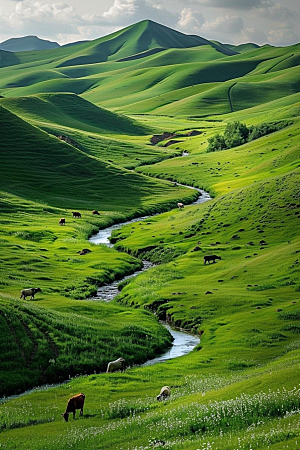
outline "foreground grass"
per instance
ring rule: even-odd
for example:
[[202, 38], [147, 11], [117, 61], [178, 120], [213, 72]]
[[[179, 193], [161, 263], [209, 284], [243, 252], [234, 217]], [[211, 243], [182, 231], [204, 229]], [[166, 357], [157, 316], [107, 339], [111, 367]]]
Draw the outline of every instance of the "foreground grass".
[[[223, 448], [234, 449], [267, 448], [293, 448], [299, 438], [299, 386], [292, 383], [300, 366], [298, 352], [294, 350], [279, 363], [263, 366], [259, 369], [212, 375], [209, 371], [204, 370], [197, 374], [190, 370], [190, 363], [198, 359], [197, 352], [182, 358], [182, 362], [175, 361], [152, 367], [131, 369], [124, 374], [94, 375], [73, 380], [60, 387], [54, 387], [47, 391], [39, 390], [16, 399], [12, 399], [1, 405], [1, 440], [3, 448], [8, 449], [18, 448], [47, 449], [77, 448], [82, 449], [87, 445], [94, 449], [102, 448], [131, 449], [148, 449], [154, 446], [172, 449], [219, 449]], [[82, 390], [86, 395], [86, 404], [83, 418], [66, 424], [60, 416], [64, 409], [67, 398], [71, 395]], [[155, 397], [161, 386], [167, 379], [173, 387], [170, 402], [158, 403]], [[182, 367], [183, 362], [187, 370], [178, 372], [178, 364]], [[34, 425], [34, 437], [31, 431]]]

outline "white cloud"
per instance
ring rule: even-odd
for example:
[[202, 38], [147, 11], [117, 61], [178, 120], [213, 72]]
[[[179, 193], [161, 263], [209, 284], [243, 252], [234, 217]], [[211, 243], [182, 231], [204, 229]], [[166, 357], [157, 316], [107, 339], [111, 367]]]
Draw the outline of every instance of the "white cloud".
[[244, 26], [243, 21], [240, 16], [234, 15], [226, 15], [224, 16], [218, 16], [215, 20], [205, 22], [202, 28], [202, 31], [208, 33], [212, 35], [215, 33], [227, 35], [234, 35], [238, 34], [242, 32]]
[[136, 1], [134, 0], [115, 0], [114, 4], [112, 5], [108, 11], [103, 13], [103, 18], [109, 21], [110, 22], [120, 22], [124, 21], [124, 18], [132, 17], [138, 13], [139, 7]]
[[184, 8], [181, 13], [180, 16], [178, 23], [178, 28], [183, 31], [189, 33], [199, 33], [201, 28], [205, 21], [203, 15], [194, 11], [190, 8]]
[[[92, 39], [108, 34], [122, 27], [127, 26], [142, 20], [147, 19], [159, 22], [161, 17], [164, 21], [164, 25], [174, 28], [179, 18], [179, 14], [166, 11], [163, 6], [149, 3], [145, 0], [115, 0], [112, 6], [106, 11], [101, 14], [90, 13], [81, 16], [77, 14], [75, 8], [66, 3], [43, 3], [39, 1], [22, 0], [17, 3], [13, 12], [9, 15], [0, 14], [1, 27], [0, 34], [0, 41], [12, 36], [37, 35], [42, 38], [54, 40], [58, 40], [61, 44], [75, 40]], [[6, 33], [10, 35], [5, 37]]]
[[44, 37], [56, 35], [63, 28], [65, 33], [76, 33], [76, 28], [80, 18], [75, 12], [74, 8], [64, 3], [58, 3], [46, 4], [38, 2], [31, 2], [26, 0], [16, 4], [14, 12], [8, 16], [2, 16], [0, 19], [5, 28], [0, 31], [5, 32], [10, 32], [11, 36], [22, 35], [39, 35], [40, 37]]
[[275, 20], [279, 21], [286, 20], [293, 20], [298, 18], [299, 17], [297, 13], [278, 3], [275, 3], [270, 1], [264, 3], [261, 8], [258, 8], [257, 15], [271, 20]]
[[60, 2], [56, 0], [1, 0], [0, 13], [0, 42], [9, 38], [30, 35], [35, 35], [45, 39], [55, 40], [62, 44], [73, 41], [98, 38], [145, 19], [149, 19], [188, 34], [197, 34], [205, 38], [235, 43], [251, 41], [260, 44], [269, 42], [273, 45], [288, 45], [299, 41], [299, 34], [298, 30], [300, 10], [298, 0], [277, 0], [174, 0], [118, 0], [64, 0]]

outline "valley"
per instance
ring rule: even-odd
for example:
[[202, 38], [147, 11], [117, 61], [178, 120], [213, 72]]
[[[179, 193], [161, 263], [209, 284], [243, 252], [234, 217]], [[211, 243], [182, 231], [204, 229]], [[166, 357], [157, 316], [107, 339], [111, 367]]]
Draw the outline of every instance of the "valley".
[[[143, 449], [202, 450], [296, 449], [299, 444], [299, 317], [300, 188], [299, 179], [300, 44], [287, 47], [230, 46], [182, 34], [151, 21], [143, 21], [98, 40], [45, 50], [12, 53], [0, 49], [0, 172], [0, 240], [1, 244], [0, 289], [1, 350], [0, 385], [0, 447], [6, 449]], [[172, 345], [172, 337], [160, 321], [199, 336], [200, 342], [190, 354], [151, 366], [141, 366], [145, 361], [159, 356]], [[207, 151], [210, 139], [221, 135], [231, 123], [245, 123], [247, 127], [278, 126], [277, 130], [248, 141], [234, 135], [238, 144], [230, 148]], [[83, 391], [87, 398], [83, 416], [65, 423], [61, 417], [69, 397]], [[135, 219], [112, 232], [113, 248], [89, 240], [98, 230]], [[100, 287], [120, 280], [117, 296], [110, 302], [91, 300]], [[127, 368], [125, 372], [106, 373], [107, 362], [124, 356]], [[20, 299], [21, 288], [40, 287], [33, 301]], [[157, 403], [156, 396], [165, 384], [171, 387], [170, 399]], [[194, 204], [199, 194], [185, 185], [209, 192], [210, 201]], [[142, 260], [149, 260], [154, 266], [135, 277], [122, 279], [142, 268]], [[206, 255], [217, 255], [214, 263], [203, 264]], [[19, 393], [47, 384], [54, 387]], [[165, 136], [153, 145], [153, 136]]]

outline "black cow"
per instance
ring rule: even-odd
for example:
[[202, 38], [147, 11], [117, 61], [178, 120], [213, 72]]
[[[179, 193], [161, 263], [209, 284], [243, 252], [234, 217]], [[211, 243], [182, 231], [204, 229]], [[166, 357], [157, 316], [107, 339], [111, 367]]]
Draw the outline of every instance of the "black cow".
[[217, 262], [215, 261], [216, 259], [221, 260], [221, 257], [216, 255], [207, 255], [209, 256], [204, 256], [204, 264], [206, 264], [206, 262], [209, 262], [209, 264], [211, 260], [213, 263]]
[[31, 300], [33, 300], [36, 293], [43, 291], [39, 288], [28, 288], [30, 289], [25, 289], [21, 290], [21, 294], [20, 299], [24, 298], [24, 300], [25, 300], [27, 296], [31, 296]]

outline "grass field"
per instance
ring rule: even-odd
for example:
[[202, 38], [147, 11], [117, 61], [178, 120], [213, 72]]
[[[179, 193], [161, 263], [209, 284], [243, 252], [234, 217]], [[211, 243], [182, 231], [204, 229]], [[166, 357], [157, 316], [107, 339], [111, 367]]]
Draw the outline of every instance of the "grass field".
[[[147, 20], [98, 40], [41, 52], [1, 53], [0, 84], [0, 146], [1, 150], [0, 205], [0, 317], [2, 333], [0, 339], [0, 448], [32, 450], [98, 449], [241, 450], [296, 450], [300, 446], [299, 371], [300, 360], [299, 257], [300, 248], [299, 135], [300, 120], [299, 45], [284, 48], [258, 47], [250, 44], [236, 47], [181, 34]], [[249, 126], [275, 122], [285, 125], [280, 130], [234, 148], [207, 153], [208, 138], [224, 132], [228, 123], [239, 120]], [[144, 368], [139, 364], [164, 352], [171, 344], [171, 337], [159, 320], [200, 336], [200, 343], [189, 355]], [[142, 258], [157, 264], [135, 278], [121, 282], [118, 296], [110, 303], [92, 300], [98, 287], [122, 278], [142, 267]], [[148, 214], [148, 219], [127, 225], [113, 233], [114, 248], [88, 243], [88, 238], [100, 228]], [[61, 416], [70, 396], [84, 391], [86, 400], [83, 417], [65, 423]], [[125, 373], [105, 373], [108, 361], [124, 356], [127, 366]], [[213, 199], [203, 204], [191, 205], [197, 194], [179, 183], [207, 190]], [[33, 299], [20, 300], [20, 289], [34, 286], [42, 289]], [[171, 387], [171, 399], [159, 403], [155, 398], [164, 384]], [[204, 264], [204, 255], [217, 255], [216, 263]], [[156, 146], [150, 143], [154, 134], [159, 137], [168, 132]], [[73, 211], [80, 211], [82, 218], [73, 218]], [[59, 226], [59, 218], [65, 218], [65, 226]], [[177, 209], [177, 202], [185, 203], [183, 209]], [[91, 252], [80, 255], [85, 247]]]

